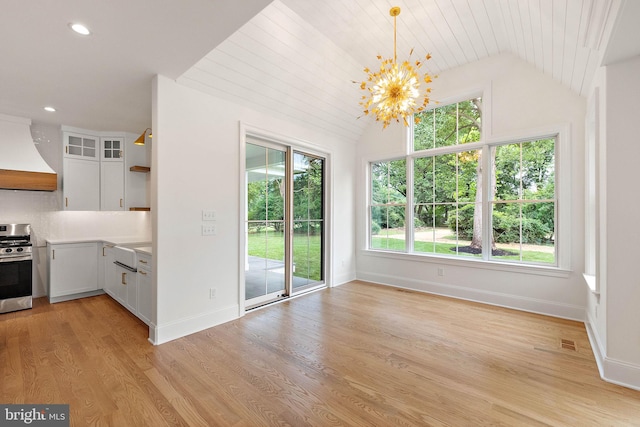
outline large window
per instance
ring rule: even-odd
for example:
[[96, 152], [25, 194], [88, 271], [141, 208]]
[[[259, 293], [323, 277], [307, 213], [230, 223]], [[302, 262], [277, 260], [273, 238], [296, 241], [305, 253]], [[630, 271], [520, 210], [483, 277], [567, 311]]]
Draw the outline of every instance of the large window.
[[406, 160], [394, 160], [371, 164], [371, 247], [377, 249], [397, 250], [405, 251], [405, 230], [406, 192]]
[[410, 153], [406, 158], [370, 163], [371, 190], [370, 209], [370, 248], [441, 256], [548, 265], [557, 265], [556, 246], [556, 135], [546, 135], [515, 141], [485, 142], [482, 135], [482, 98], [473, 99], [440, 107], [421, 113], [413, 130]]

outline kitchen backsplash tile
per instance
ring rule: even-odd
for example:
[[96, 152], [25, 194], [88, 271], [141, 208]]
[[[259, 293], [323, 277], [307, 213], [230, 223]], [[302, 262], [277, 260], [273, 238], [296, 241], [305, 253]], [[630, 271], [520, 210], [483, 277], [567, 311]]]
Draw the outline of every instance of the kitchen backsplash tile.
[[0, 223], [28, 223], [32, 225], [33, 243], [37, 246], [46, 246], [46, 239], [53, 238], [118, 237], [140, 237], [140, 241], [151, 241], [151, 221], [149, 212], [126, 212], [58, 211], [56, 199], [50, 193], [4, 190], [0, 190]]

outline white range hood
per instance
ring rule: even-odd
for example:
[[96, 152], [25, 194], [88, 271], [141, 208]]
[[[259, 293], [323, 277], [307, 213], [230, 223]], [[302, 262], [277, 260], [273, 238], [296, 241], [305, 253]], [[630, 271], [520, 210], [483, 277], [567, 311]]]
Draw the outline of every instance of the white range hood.
[[31, 120], [24, 118], [0, 114], [0, 189], [55, 191], [57, 187], [57, 173], [44, 161], [34, 144], [30, 130]]

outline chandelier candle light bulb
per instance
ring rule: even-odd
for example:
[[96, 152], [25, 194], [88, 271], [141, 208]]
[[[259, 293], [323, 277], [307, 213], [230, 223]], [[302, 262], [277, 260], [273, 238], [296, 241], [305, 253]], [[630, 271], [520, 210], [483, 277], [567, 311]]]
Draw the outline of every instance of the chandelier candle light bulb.
[[[423, 62], [416, 60], [413, 64], [407, 60], [398, 65], [396, 51], [396, 19], [400, 12], [400, 7], [392, 7], [389, 14], [394, 17], [394, 54], [393, 59], [383, 59], [381, 55], [376, 56], [381, 62], [379, 71], [373, 72], [368, 68], [363, 69], [367, 75], [367, 80], [360, 83], [360, 88], [370, 93], [362, 96], [360, 104], [364, 109], [364, 115], [376, 115], [376, 121], [381, 121], [384, 129], [394, 120], [399, 123], [401, 118], [405, 126], [409, 125], [407, 118], [424, 110], [430, 101], [429, 96], [432, 88], [426, 87], [421, 103], [419, 103], [421, 81], [427, 84], [432, 82], [432, 76], [427, 73], [421, 76], [419, 72]], [[428, 60], [432, 57], [428, 53], [424, 59]], [[412, 48], [409, 57], [414, 52]]]

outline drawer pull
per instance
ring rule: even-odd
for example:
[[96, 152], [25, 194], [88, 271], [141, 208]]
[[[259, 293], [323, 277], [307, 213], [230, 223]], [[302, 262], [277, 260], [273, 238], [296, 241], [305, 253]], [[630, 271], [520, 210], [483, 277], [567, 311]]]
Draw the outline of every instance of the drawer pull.
[[138, 270], [139, 273], [146, 276], [147, 274], [147, 273], [141, 270]]
[[139, 262], [143, 264], [147, 264], [147, 261], [140, 259]]
[[124, 272], [120, 274], [122, 274], [122, 283], [123, 285], [127, 285], [126, 280], [126, 274], [128, 274]]

